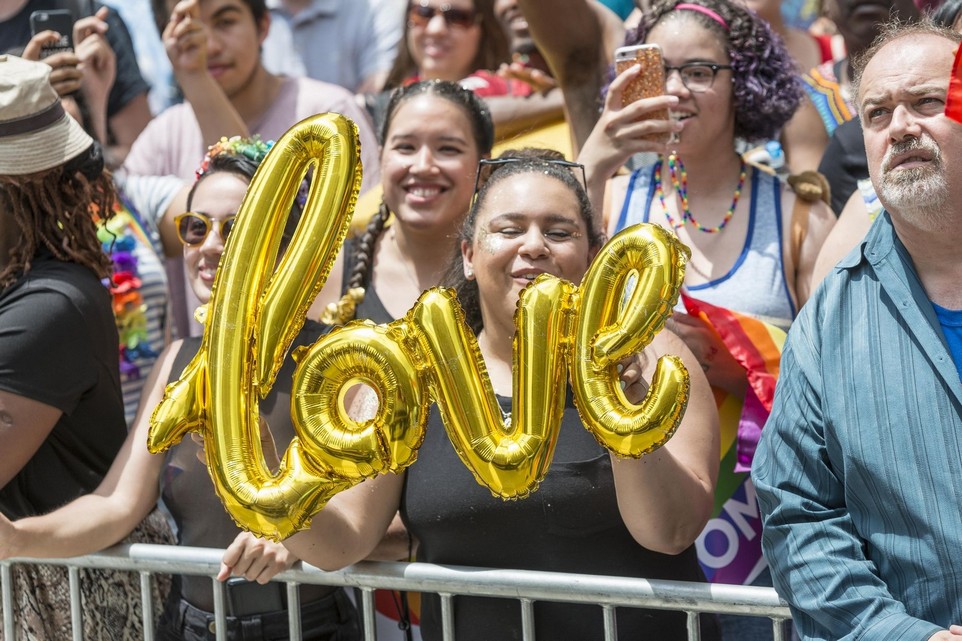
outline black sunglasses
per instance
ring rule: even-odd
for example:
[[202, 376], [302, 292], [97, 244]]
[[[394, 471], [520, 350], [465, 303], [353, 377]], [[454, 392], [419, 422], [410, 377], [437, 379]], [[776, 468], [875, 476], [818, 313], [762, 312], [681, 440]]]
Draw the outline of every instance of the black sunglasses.
[[560, 159], [534, 158], [523, 158], [507, 157], [509, 158], [489, 159], [480, 159], [473, 194], [476, 197], [480, 189], [487, 181], [499, 168], [509, 164], [525, 161], [535, 161], [558, 166], [571, 170], [579, 169], [581, 173], [582, 183], [583, 188], [587, 191], [586, 182], [586, 175], [584, 165], [579, 163]]
[[448, 26], [466, 29], [480, 21], [480, 15], [473, 9], [464, 9], [454, 8], [449, 4], [442, 4], [439, 8], [430, 5], [424, 0], [420, 2], [414, 2], [409, 5], [408, 12], [408, 19], [409, 27], [417, 26], [423, 28], [437, 15], [440, 14]]

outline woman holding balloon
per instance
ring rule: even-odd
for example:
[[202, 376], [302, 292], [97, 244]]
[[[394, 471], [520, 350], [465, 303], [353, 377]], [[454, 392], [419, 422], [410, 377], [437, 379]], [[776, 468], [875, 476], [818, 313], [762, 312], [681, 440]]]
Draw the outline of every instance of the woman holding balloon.
[[[105, 479], [95, 491], [45, 515], [12, 522], [0, 517], [0, 559], [19, 556], [60, 557], [87, 554], [121, 541], [155, 506], [160, 495], [177, 525], [179, 545], [223, 548], [236, 539], [244, 539], [261, 553], [255, 563], [241, 568], [250, 578], [266, 583], [271, 576], [289, 567], [297, 559], [282, 546], [241, 532], [218, 499], [207, 470], [197, 457], [200, 447], [188, 437], [165, 454], [150, 454], [145, 447], [152, 410], [162, 398], [169, 378], [175, 381], [200, 347], [200, 337], [174, 342], [160, 357], [145, 387], [136, 421]], [[176, 229], [183, 246], [188, 282], [201, 302], [208, 302], [224, 246], [252, 177], [272, 145], [256, 139], [235, 138], [210, 148], [187, 200], [188, 211], [176, 217]], [[228, 640], [249, 639], [251, 625], [263, 630], [264, 638], [286, 638], [289, 623], [281, 584], [241, 583], [227, 586]], [[209, 577], [186, 575], [179, 577], [180, 591], [173, 591], [162, 616], [157, 636], [161, 640], [207, 638], [214, 608]], [[303, 639], [347, 641], [360, 638], [356, 612], [342, 590], [323, 586], [301, 586]], [[262, 415], [270, 424], [276, 437], [286, 444], [293, 435], [289, 410], [293, 361], [288, 359], [281, 370], [279, 382], [261, 404]], [[308, 322], [295, 339], [295, 346], [313, 343], [326, 330], [321, 324]], [[282, 240], [282, 251], [297, 224], [300, 205], [295, 203]]]
[[[690, 352], [677, 337], [662, 331], [642, 354], [628, 361], [620, 371], [625, 397], [639, 404], [653, 375], [655, 360], [665, 354], [679, 354], [690, 372], [690, 401], [676, 433], [666, 445], [638, 460], [623, 460], [609, 453], [583, 428], [570, 399], [565, 402], [553, 461], [537, 492], [519, 501], [504, 501], [479, 484], [458, 457], [436, 407], [432, 407], [418, 461], [402, 474], [384, 474], [334, 496], [312, 519], [310, 528], [287, 539], [284, 544], [302, 559], [325, 568], [340, 568], [368, 556], [399, 509], [407, 527], [421, 542], [419, 559], [437, 563], [559, 571], [684, 580], [703, 580], [692, 544], [711, 513], [718, 462], [717, 415], [708, 385]], [[579, 283], [602, 241], [591, 225], [591, 209], [579, 178], [574, 177], [570, 164], [536, 158], [513, 159], [497, 165], [482, 187], [462, 232], [455, 286], [471, 327], [478, 331], [477, 344], [502, 415], [502, 427], [512, 422], [512, 345], [515, 333], [514, 316], [519, 292], [542, 273]], [[455, 637], [461, 640], [517, 637], [522, 623], [516, 602], [460, 597], [455, 600]], [[604, 633], [600, 609], [538, 602], [534, 607], [537, 638], [601, 639]], [[619, 633], [626, 638], [686, 639], [685, 615], [625, 608], [618, 612]], [[237, 541], [224, 555], [225, 570], [238, 574], [259, 556], [248, 541]], [[440, 638], [440, 607], [436, 597], [424, 596], [420, 631], [425, 639]], [[714, 619], [702, 620], [702, 638], [715, 639]], [[373, 395], [358, 402], [376, 404]]]

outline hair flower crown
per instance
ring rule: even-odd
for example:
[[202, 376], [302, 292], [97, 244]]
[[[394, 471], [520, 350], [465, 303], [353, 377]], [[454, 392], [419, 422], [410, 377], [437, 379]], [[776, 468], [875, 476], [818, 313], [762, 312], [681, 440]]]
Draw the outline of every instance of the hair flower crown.
[[248, 138], [237, 136], [229, 138], [223, 137], [216, 143], [208, 148], [207, 154], [195, 173], [195, 179], [200, 179], [208, 170], [211, 159], [219, 155], [226, 154], [236, 156], [244, 156], [259, 165], [275, 143], [273, 140], [264, 141], [257, 135]]

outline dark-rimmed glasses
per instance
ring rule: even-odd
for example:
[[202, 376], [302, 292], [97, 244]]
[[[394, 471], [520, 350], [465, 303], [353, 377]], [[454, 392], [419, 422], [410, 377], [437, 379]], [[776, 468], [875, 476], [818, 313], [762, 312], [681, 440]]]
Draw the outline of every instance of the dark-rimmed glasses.
[[586, 175], [584, 165], [579, 163], [560, 159], [554, 159], [530, 157], [519, 158], [515, 157], [507, 157], [509, 158], [487, 159], [480, 159], [472, 198], [476, 198], [480, 189], [498, 168], [505, 165], [518, 162], [528, 162], [549, 164], [563, 167], [570, 170], [579, 169], [581, 173], [583, 189], [587, 190], [586, 183]]
[[419, 27], [424, 28], [436, 15], [440, 14], [448, 26], [467, 29], [479, 22], [480, 17], [476, 10], [455, 8], [449, 4], [445, 4], [435, 7], [423, 1], [410, 3], [408, 9], [408, 19], [409, 27]]
[[186, 246], [196, 246], [201, 244], [205, 241], [215, 224], [219, 224], [218, 234], [225, 243], [235, 221], [236, 215], [231, 215], [222, 221], [218, 221], [201, 212], [186, 212], [175, 216], [174, 221], [178, 238]]
[[731, 70], [733, 66], [713, 63], [697, 62], [691, 62], [676, 66], [664, 65], [666, 81], [673, 71], [678, 71], [681, 81], [689, 91], [697, 93], [706, 91], [712, 87], [715, 77], [720, 70]]

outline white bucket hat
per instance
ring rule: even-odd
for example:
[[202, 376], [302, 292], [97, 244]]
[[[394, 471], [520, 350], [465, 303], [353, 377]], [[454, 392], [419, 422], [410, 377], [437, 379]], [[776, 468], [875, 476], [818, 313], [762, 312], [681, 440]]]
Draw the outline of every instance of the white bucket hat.
[[81, 154], [93, 144], [93, 140], [74, 119], [65, 113], [59, 97], [48, 81], [52, 69], [45, 63], [29, 61], [10, 55], [0, 55], [0, 175], [25, 175], [54, 168]]

